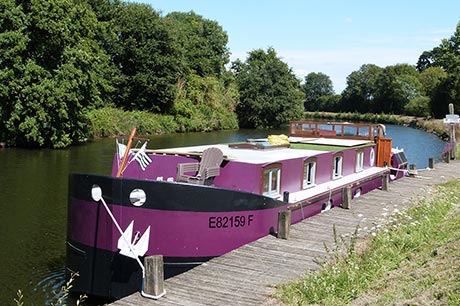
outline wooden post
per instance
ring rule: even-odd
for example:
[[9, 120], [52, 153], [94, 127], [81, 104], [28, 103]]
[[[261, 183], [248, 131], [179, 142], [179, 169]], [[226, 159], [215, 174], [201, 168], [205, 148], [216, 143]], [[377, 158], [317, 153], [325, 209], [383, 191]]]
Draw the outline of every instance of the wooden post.
[[287, 191], [286, 190], [283, 194], [283, 202], [284, 202], [288, 203], [289, 201], [289, 192]]
[[278, 215], [278, 229], [277, 238], [284, 239], [288, 239], [289, 237], [290, 228], [291, 222], [291, 213], [290, 209], [285, 211], [280, 211]]
[[134, 137], [136, 132], [136, 128], [133, 128], [128, 141], [123, 158], [120, 164], [117, 172], [116, 177], [121, 177], [125, 167], [128, 161], [129, 154], [130, 148], [131, 150], [132, 141]]
[[416, 166], [416, 164], [410, 164], [409, 167], [409, 176], [411, 177], [415, 177], [417, 173]]
[[434, 169], [434, 158], [429, 158], [428, 162], [429, 166], [428, 165], [429, 169]]
[[351, 209], [352, 194], [352, 190], [351, 186], [347, 186], [342, 189], [342, 208], [347, 209]]
[[388, 191], [389, 189], [389, 173], [387, 172], [382, 175], [382, 191]]
[[150, 298], [157, 299], [161, 297], [166, 293], [164, 287], [164, 280], [163, 255], [154, 255], [152, 256], [148, 256], [144, 258], [145, 272], [145, 276], [143, 282], [143, 289], [141, 293], [144, 297]]
[[[450, 130], [449, 135], [451, 148], [450, 153], [450, 159], [455, 160], [456, 154], [456, 148], [455, 129], [455, 125], [454, 123], [450, 123]], [[450, 115], [454, 115], [454, 106], [451, 102], [449, 105], [449, 113]]]

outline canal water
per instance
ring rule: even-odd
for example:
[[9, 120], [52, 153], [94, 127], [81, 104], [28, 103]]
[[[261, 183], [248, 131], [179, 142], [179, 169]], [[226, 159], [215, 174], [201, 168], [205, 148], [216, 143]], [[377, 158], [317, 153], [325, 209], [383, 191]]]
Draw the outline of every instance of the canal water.
[[[66, 225], [67, 179], [70, 172], [96, 173], [109, 175], [111, 171], [112, 159], [115, 150], [114, 139], [103, 139], [65, 150], [29, 150], [12, 148], [0, 149], [0, 259], [1, 263], [0, 282], [0, 305], [16, 305], [14, 300], [19, 289], [23, 292], [24, 305], [49, 305], [56, 302], [53, 298], [64, 283]], [[393, 146], [404, 148], [410, 163], [416, 163], [418, 169], [427, 167], [429, 157], [434, 157], [438, 162], [445, 145], [436, 136], [414, 129], [398, 126], [387, 126], [387, 135], [393, 139]], [[208, 133], [194, 133], [153, 136], [149, 145], [151, 149], [204, 144], [244, 141], [248, 138], [258, 138], [273, 134], [288, 133], [287, 128], [275, 131], [251, 130], [227, 131]]]

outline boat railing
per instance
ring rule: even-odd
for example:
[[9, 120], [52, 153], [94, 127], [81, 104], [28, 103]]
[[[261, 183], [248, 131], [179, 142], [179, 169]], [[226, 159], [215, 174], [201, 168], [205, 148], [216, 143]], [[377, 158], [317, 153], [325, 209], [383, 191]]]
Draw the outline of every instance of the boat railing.
[[324, 122], [300, 121], [295, 121], [290, 123], [290, 136], [309, 138], [335, 138], [358, 139], [375, 141], [376, 139], [385, 137], [385, 127], [381, 124], [368, 124], [346, 123]]

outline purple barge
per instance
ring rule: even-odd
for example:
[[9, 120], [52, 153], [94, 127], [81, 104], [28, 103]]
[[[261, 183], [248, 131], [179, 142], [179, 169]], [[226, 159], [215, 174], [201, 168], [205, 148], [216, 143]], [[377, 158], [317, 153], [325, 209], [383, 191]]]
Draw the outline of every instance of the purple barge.
[[139, 264], [145, 255], [163, 255], [166, 277], [174, 275], [277, 231], [279, 211], [291, 210], [291, 222], [295, 223], [333, 207], [342, 205], [342, 195], [344, 187], [351, 187], [354, 198], [382, 186], [382, 176], [390, 174], [390, 181], [404, 176], [408, 164], [403, 151], [391, 149], [391, 139], [385, 138], [384, 127], [379, 125], [337, 123], [291, 122], [289, 136], [271, 136], [267, 139], [253, 139], [244, 143], [208, 145], [158, 150], [130, 149], [130, 143], [114, 156], [112, 176], [85, 174], [71, 174], [69, 178], [67, 246], [67, 272], [79, 272], [71, 291], [102, 297], [121, 298], [141, 289], [143, 272]]

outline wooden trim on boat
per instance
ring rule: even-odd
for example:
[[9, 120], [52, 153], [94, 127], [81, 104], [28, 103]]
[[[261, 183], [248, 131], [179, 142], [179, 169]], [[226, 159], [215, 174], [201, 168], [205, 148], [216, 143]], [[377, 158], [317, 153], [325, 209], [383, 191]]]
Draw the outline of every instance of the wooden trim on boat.
[[[341, 138], [345, 139], [368, 140], [375, 141], [376, 138], [385, 137], [385, 129], [383, 125], [379, 124], [367, 124], [345, 123], [328, 122], [300, 121], [290, 122], [290, 136], [293, 136], [309, 138], [316, 138], [320, 137], [325, 138]], [[345, 130], [347, 128], [356, 129], [356, 133], [352, 134]], [[360, 131], [362, 131], [367, 133], [361, 134]], [[329, 128], [320, 128], [326, 126]]]

